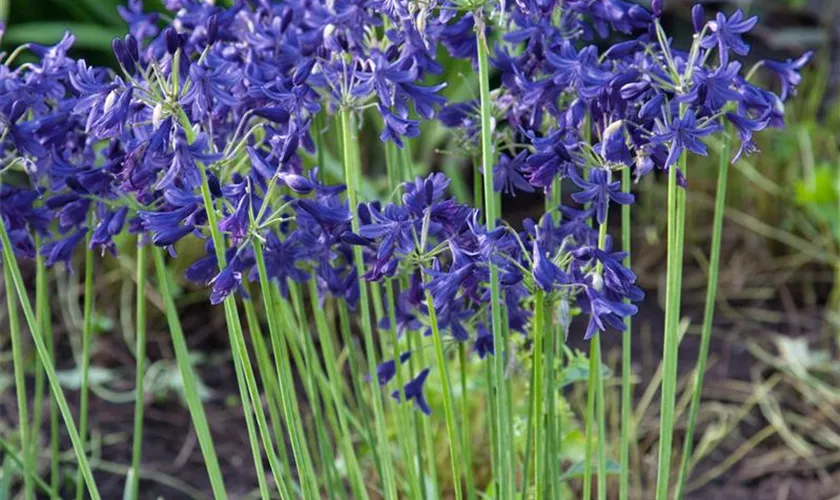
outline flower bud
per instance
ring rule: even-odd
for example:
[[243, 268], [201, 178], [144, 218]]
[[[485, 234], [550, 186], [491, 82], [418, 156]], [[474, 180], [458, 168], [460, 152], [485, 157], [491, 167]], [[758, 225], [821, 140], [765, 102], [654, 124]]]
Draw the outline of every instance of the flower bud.
[[299, 86], [303, 84], [310, 75], [317, 59], [311, 58], [296, 69], [292, 79], [293, 86]]
[[158, 102], [153, 110], [152, 121], [155, 130], [159, 129], [163, 121], [163, 108], [162, 103]]
[[179, 36], [175, 29], [171, 28], [167, 28], [164, 32], [164, 38], [166, 46], [167, 51], [170, 55], [174, 55], [181, 45], [181, 41]]
[[664, 9], [664, 0], [652, 0], [651, 10], [654, 16], [658, 18], [661, 17], [662, 13]]
[[139, 52], [139, 44], [136, 38], [133, 35], [129, 34], [125, 36], [124, 42], [129, 55], [133, 61], [138, 62], [140, 61]]
[[20, 100], [15, 100], [12, 105], [11, 110], [8, 116], [8, 120], [11, 122], [15, 122], [22, 117], [26, 110], [26, 105], [24, 101]]
[[114, 38], [112, 42], [112, 49], [116, 58], [119, 63], [127, 73], [133, 73], [135, 68], [134, 62], [130, 56], [125, 43], [120, 38]]
[[218, 34], [218, 16], [215, 14], [209, 17], [207, 21], [206, 29], [207, 33], [207, 43], [212, 44], [216, 42]]
[[105, 100], [104, 105], [104, 113], [106, 113], [111, 110], [111, 109], [115, 103], [117, 98], [117, 94], [116, 93], [113, 89], [108, 95]]
[[696, 33], [700, 33], [702, 31], [705, 24], [705, 15], [703, 6], [700, 4], [696, 4], [692, 9], [691, 14], [693, 26]]

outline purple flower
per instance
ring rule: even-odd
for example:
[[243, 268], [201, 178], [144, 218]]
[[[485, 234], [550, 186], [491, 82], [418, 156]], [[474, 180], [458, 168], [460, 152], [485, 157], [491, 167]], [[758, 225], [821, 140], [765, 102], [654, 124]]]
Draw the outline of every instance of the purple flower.
[[607, 212], [610, 201], [614, 202], [620, 205], [634, 204], [635, 198], [632, 194], [621, 192], [621, 181], [611, 181], [611, 171], [601, 168], [594, 168], [589, 171], [589, 180], [582, 179], [575, 169], [570, 169], [570, 178], [582, 190], [572, 194], [572, 199], [580, 204], [591, 203], [595, 210], [597, 222], [602, 225], [606, 222]]
[[743, 154], [750, 155], [758, 150], [752, 139], [753, 133], [765, 129], [768, 123], [768, 119], [750, 119], [735, 113], [726, 113], [726, 117], [735, 128], [737, 130], [741, 145], [738, 151], [732, 159], [733, 164], [737, 162]]
[[63, 262], [72, 273], [72, 266], [71, 261], [74, 250], [78, 244], [85, 236], [85, 230], [80, 229], [61, 239], [58, 239], [44, 244], [40, 251], [41, 255], [45, 257], [45, 262], [47, 266], [52, 266], [58, 262]]
[[563, 273], [552, 261], [539, 241], [539, 239], [533, 243], [533, 265], [532, 276], [536, 285], [544, 291], [554, 291], [555, 285], [564, 283], [568, 281]]
[[209, 299], [214, 306], [224, 301], [229, 295], [237, 290], [241, 285], [241, 281], [242, 277], [241, 273], [233, 270], [232, 266], [228, 266], [212, 279], [212, 291]]
[[114, 97], [113, 91], [104, 102], [103, 113], [100, 118], [91, 124], [90, 131], [96, 137], [102, 139], [116, 137], [121, 134], [128, 120], [134, 89], [133, 87], [129, 86], [120, 95], [113, 104], [108, 101]]
[[476, 328], [477, 332], [476, 338], [473, 345], [473, 349], [478, 355], [480, 359], [484, 359], [489, 354], [493, 355], [495, 352], [492, 334], [486, 328], [483, 323], [479, 323]]
[[[396, 376], [397, 364], [396, 360], [392, 359], [384, 362], [378, 365], [376, 370], [377, 380], [380, 386], [385, 386]], [[399, 363], [402, 364], [406, 362], [412, 354], [409, 350], [408, 352], [401, 353], [399, 357]], [[369, 375], [367, 379], [370, 379]]]
[[796, 88], [801, 82], [802, 78], [800, 72], [804, 66], [808, 64], [813, 56], [813, 51], [808, 51], [799, 58], [795, 60], [789, 59], [783, 62], [779, 61], [768, 60], [764, 62], [765, 67], [777, 75], [781, 81], [782, 91], [780, 97], [782, 101], [785, 101], [791, 96], [795, 94]]
[[589, 322], [583, 339], [588, 340], [600, 331], [606, 331], [608, 326], [620, 332], [624, 332], [625, 328], [623, 318], [634, 315], [638, 312], [638, 308], [634, 305], [618, 301], [609, 300], [606, 296], [596, 290], [591, 286], [587, 286], [585, 295], [587, 308], [590, 314]]
[[402, 118], [392, 113], [386, 108], [379, 104], [378, 109], [384, 121], [385, 126], [380, 136], [380, 140], [384, 142], [390, 140], [400, 148], [403, 147], [402, 137], [411, 138], [416, 137], [420, 135], [419, 122], [412, 120]]
[[494, 179], [494, 191], [508, 194], [515, 197], [517, 191], [527, 192], [529, 193], [534, 192], [534, 188], [526, 179], [522, 173], [526, 167], [525, 162], [528, 155], [527, 151], [523, 151], [512, 158], [506, 154], [500, 155], [498, 162], [493, 169]]
[[163, 212], [139, 211], [138, 215], [142, 222], [144, 229], [152, 233], [152, 241], [157, 246], [166, 247], [170, 247], [194, 230], [194, 226], [190, 224], [181, 226], [181, 223], [194, 214], [197, 208], [195, 204], [191, 204], [175, 210]]
[[178, 133], [175, 143], [175, 149], [172, 155], [165, 173], [156, 185], [157, 189], [166, 189], [172, 186], [179, 186], [191, 190], [201, 185], [201, 176], [196, 162], [210, 164], [221, 158], [220, 154], [206, 152], [208, 148], [208, 137], [201, 132], [190, 145], [183, 133]]
[[728, 61], [728, 55], [730, 50], [736, 54], [743, 56], [748, 55], [750, 48], [748, 44], [744, 42], [742, 36], [751, 30], [758, 23], [758, 18], [754, 16], [744, 20], [744, 13], [739, 9], [731, 16], [728, 19], [725, 14], [721, 12], [717, 14], [715, 20], [709, 23], [711, 34], [704, 37], [700, 43], [703, 48], [709, 49], [717, 45], [719, 49], [721, 60], [725, 65]]
[[[405, 385], [403, 390], [406, 400], [410, 401], [413, 400], [417, 408], [425, 414], [430, 416], [431, 410], [423, 394], [423, 389], [430, 370], [427, 368], [421, 371], [417, 376]], [[392, 397], [398, 401], [401, 401], [401, 391], [396, 390], [392, 392]]]
[[719, 127], [709, 121], [698, 126], [695, 110], [688, 110], [682, 118], [674, 117], [667, 125], [658, 121], [654, 133], [650, 140], [651, 144], [669, 144], [668, 156], [663, 168], [667, 169], [677, 161], [685, 149], [689, 150], [701, 156], [707, 156], [707, 148], [699, 139], [717, 131]]

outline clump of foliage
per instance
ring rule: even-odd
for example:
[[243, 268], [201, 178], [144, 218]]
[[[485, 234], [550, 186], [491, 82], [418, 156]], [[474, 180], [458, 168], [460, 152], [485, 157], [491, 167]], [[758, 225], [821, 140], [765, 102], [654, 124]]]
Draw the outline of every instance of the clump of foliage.
[[[780, 94], [756, 85], [739, 60], [750, 51], [743, 37], [758, 21], [739, 12], [708, 19], [700, 6], [693, 10], [695, 37], [687, 51], [674, 47], [659, 22], [664, 2], [655, 0], [649, 10], [623, 0], [540, 2], [298, 2], [236, 1], [232, 7], [176, 0], [167, 16], [145, 12], [136, 0], [121, 11], [130, 33], [112, 42], [120, 73], [67, 57], [74, 38], [69, 32], [56, 46], [29, 44], [6, 56], [0, 69], [0, 131], [3, 263], [11, 315], [23, 456], [32, 462], [37, 444], [29, 429], [17, 307], [21, 307], [78, 461], [77, 497], [100, 498], [86, 452], [94, 273], [101, 254], [118, 252], [114, 238], [127, 232], [137, 237], [137, 396], [132, 471], [142, 462], [145, 295], [149, 257], [153, 262], [187, 402], [216, 499], [227, 495], [165, 268], [179, 240], [201, 238], [207, 252], [186, 270], [186, 279], [208, 287], [209, 301], [223, 308], [261, 497], [370, 497], [375, 489], [387, 498], [479, 495], [557, 497], [572, 477], [583, 477], [583, 498], [590, 498], [596, 473], [599, 498], [605, 498], [608, 469], [600, 338], [607, 331], [623, 332], [623, 413], [629, 412], [631, 319], [644, 295], [628, 262], [632, 182], [658, 170], [667, 172], [668, 264], [662, 407], [657, 499], [668, 497], [671, 476], [688, 154], [707, 155], [704, 138], [717, 134], [723, 141], [706, 324], [713, 315], [727, 164], [755, 151], [752, 135], [766, 128], [784, 126], [784, 101], [793, 94], [809, 57], [761, 65], [780, 80]], [[56, 377], [43, 279], [50, 265], [69, 265], [77, 248], [84, 251], [85, 295], [80, 420], [74, 421]], [[448, 197], [449, 178], [439, 173], [416, 178], [409, 145], [429, 119], [442, 121], [479, 160], [478, 207]], [[562, 459], [566, 424], [562, 390], [568, 367], [581, 367], [562, 345], [567, 334], [590, 339], [583, 460], [574, 464]], [[491, 475], [477, 482], [467, 437], [471, 378], [480, 378], [487, 407]], [[440, 54], [468, 62], [479, 85], [476, 99], [446, 102]], [[500, 193], [545, 192], [545, 214], [515, 227], [501, 218]], [[514, 444], [513, 369], [526, 356], [530, 371], [525, 453]], [[365, 157], [385, 155], [390, 193], [377, 200], [361, 198]], [[452, 475], [437, 470], [429, 419], [444, 420]], [[382, 145], [363, 153], [358, 140], [364, 110], [375, 109]], [[326, 136], [336, 132], [344, 183], [331, 183], [322, 170], [331, 156]], [[33, 309], [17, 261], [35, 258], [39, 278]], [[629, 426], [622, 427], [619, 494], [627, 496]], [[24, 493], [57, 487], [24, 473]], [[433, 378], [440, 381], [440, 404], [429, 404], [424, 386]], [[696, 384], [686, 447], [690, 447], [702, 379]], [[622, 239], [609, 236], [607, 222], [621, 211]], [[615, 34], [624, 39], [601, 51], [591, 42]], [[561, 204], [561, 180], [573, 183], [572, 204]], [[570, 329], [575, 313], [589, 318], [582, 333]], [[127, 482], [127, 498], [137, 498], [137, 473]], [[37, 62], [13, 65], [23, 51], [37, 56]], [[689, 465], [682, 461], [678, 495]], [[261, 333], [260, 315], [268, 322], [267, 339]], [[304, 384], [296, 385], [291, 367], [295, 365]], [[700, 362], [708, 350], [708, 325]], [[314, 418], [304, 419], [304, 400]], [[726, 148], [738, 137], [734, 156]], [[336, 362], [344, 349], [348, 365]]]

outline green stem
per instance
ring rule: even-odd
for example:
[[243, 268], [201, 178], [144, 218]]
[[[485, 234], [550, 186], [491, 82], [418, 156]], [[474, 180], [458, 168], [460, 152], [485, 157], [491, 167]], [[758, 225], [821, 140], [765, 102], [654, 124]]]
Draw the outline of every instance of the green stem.
[[[590, 356], [589, 391], [587, 405], [586, 435], [585, 468], [585, 499], [591, 498], [592, 451], [593, 425], [597, 425], [597, 465], [598, 499], [606, 499], [606, 429], [604, 399], [604, 385], [602, 373], [602, 357], [600, 336], [602, 332], [597, 332], [590, 342]], [[603, 249], [606, 243], [607, 229], [607, 219], [599, 227], [598, 249]], [[600, 277], [603, 273], [603, 267], [600, 261], [596, 267], [596, 272]]]
[[453, 476], [453, 484], [456, 500], [463, 499], [461, 480], [461, 468], [459, 448], [460, 440], [455, 422], [454, 411], [454, 402], [451, 391], [451, 387], [443, 344], [431, 293], [427, 291], [426, 298], [436, 358], [438, 366], [438, 372], [441, 378], [442, 386], [444, 410]]
[[[94, 254], [91, 248], [92, 226], [87, 232], [85, 240], [85, 266], [83, 306], [83, 340], [81, 367], [80, 408], [79, 412], [80, 424], [79, 428], [80, 436], [83, 446], [87, 438], [89, 417], [88, 413], [89, 399], [89, 376], [92, 338], [93, 334], [92, 327], [93, 304], [94, 298], [93, 276]], [[81, 471], [78, 472], [76, 486], [76, 500], [82, 500], [84, 489], [84, 483], [81, 476]], [[89, 226], [92, 222], [92, 214], [88, 219]]]
[[[33, 403], [33, 416], [30, 431], [33, 438], [28, 441], [31, 448], [22, 450], [29, 463], [35, 465], [30, 469], [37, 472], [38, 457], [43, 416], [43, 406], [45, 385], [43, 363], [52, 362], [48, 360], [43, 360], [35, 356], [35, 385]], [[43, 332], [46, 318], [49, 313], [48, 285], [46, 277], [46, 268], [43, 256], [38, 252], [36, 256], [36, 301], [35, 310], [37, 323]], [[40, 248], [40, 238], [36, 238], [36, 248]]]
[[[426, 481], [421, 482], [424, 493], [423, 498], [436, 498], [440, 496], [441, 489], [440, 485], [435, 457], [435, 448], [430, 425], [429, 419], [422, 415], [415, 413], [415, 426], [417, 429], [418, 459], [422, 464], [422, 450], [425, 449], [427, 471], [430, 477], [431, 487], [431, 491], [427, 491]], [[422, 344], [422, 335], [418, 332], [406, 332], [408, 344], [408, 349], [414, 354], [409, 359], [409, 368], [412, 373], [416, 373], [422, 367], [428, 366], [425, 357], [425, 350]], [[419, 342], [416, 342], [415, 336], [419, 337]], [[419, 469], [422, 471], [422, 465]]]
[[[37, 470], [34, 470], [26, 465], [21, 457], [24, 453], [19, 454], [4, 440], [0, 437], [0, 450], [5, 455], [3, 466], [7, 460], [12, 462], [19, 470], [24, 477], [28, 477], [40, 489], [46, 494], [48, 498], [59, 498], [55, 490], [45, 483], [37, 474]], [[4, 467], [4, 472], [9, 469]], [[11, 474], [7, 475], [11, 478]], [[1, 491], [8, 491], [6, 490], [0, 490]]]
[[700, 347], [695, 372], [695, 381], [692, 387], [693, 392], [691, 402], [675, 498], [679, 500], [682, 496], [690, 469], [690, 460], [693, 450], [693, 441], [696, 423], [701, 397], [714, 317], [719, 276], [721, 251], [722, 232], [725, 210], [729, 163], [729, 152], [731, 137], [727, 132], [724, 138], [719, 158], [718, 178], [713, 219], [713, 229], [710, 255], [709, 272], [705, 303]]
[[[621, 404], [621, 435], [619, 493], [619, 500], [627, 500], [629, 493], [629, 474], [630, 442], [634, 439], [632, 435], [632, 400], [631, 367], [632, 318], [628, 316], [624, 319], [625, 331], [622, 337], [622, 381]], [[627, 255], [624, 261], [624, 267], [631, 269], [631, 220], [630, 213], [631, 205], [622, 205], [621, 213], [622, 237], [622, 246]], [[631, 183], [630, 168], [624, 168], [622, 172], [622, 192], [630, 193]]]
[[269, 326], [269, 334], [272, 341], [272, 347], [275, 360], [283, 410], [290, 439], [294, 458], [303, 490], [309, 494], [314, 494], [317, 489], [317, 479], [312, 468], [312, 460], [307, 446], [300, 415], [297, 406], [297, 396], [295, 388], [295, 383], [291, 375], [288, 348], [281, 332], [281, 320], [278, 313], [275, 285], [271, 283], [267, 273], [261, 241], [255, 239], [253, 243], [254, 254], [258, 269], [261, 290]]
[[[510, 411], [504, 369], [504, 356], [506, 345], [503, 340], [498, 273], [496, 266], [490, 266], [491, 315], [492, 319], [492, 332], [495, 349], [494, 362], [494, 382], [497, 416], [497, 442], [495, 448], [499, 458], [497, 471], [500, 475], [500, 489], [498, 493], [502, 498], [512, 498], [515, 485], [514, 472], [514, 463], [510, 421]], [[487, 42], [484, 35], [483, 22], [479, 22], [477, 26], [476, 34], [478, 47], [478, 58], [480, 98], [482, 167], [484, 174], [484, 188], [483, 193], [488, 230], [494, 230], [498, 216], [493, 181], [494, 154], [492, 140], [492, 120], [489, 81], [489, 67]], [[482, 19], [480, 13], [476, 13], [476, 19]]]
[[[49, 359], [43, 359], [37, 355], [36, 378], [35, 409], [33, 429], [37, 437], [41, 433], [43, 388], [45, 371], [43, 364], [47, 363], [54, 367], [54, 347], [49, 296], [49, 284], [44, 257], [38, 252], [36, 256], [36, 321], [39, 326], [42, 337], [46, 339], [46, 344], [49, 355]], [[53, 492], [59, 489], [59, 416], [52, 396], [47, 401], [50, 417], [49, 421], [50, 435], [50, 488]], [[40, 450], [39, 439], [31, 441], [33, 461], [37, 462]], [[35, 234], [35, 248], [41, 248], [41, 237]]]
[[[562, 371], [558, 371], [556, 364], [562, 360], [562, 356], [558, 356], [557, 352], [563, 340], [562, 336], [565, 331], [560, 323], [554, 324], [554, 318], [552, 314], [548, 314], [546, 318], [550, 326], [546, 329], [552, 333], [551, 344], [548, 349], [547, 361], [548, 373], [548, 382], [545, 389], [547, 404], [547, 417], [546, 421], [547, 431], [545, 454], [545, 473], [549, 479], [549, 497], [553, 499], [553, 495], [559, 495], [559, 458], [561, 454], [560, 444], [562, 440], [561, 429], [561, 417], [556, 414], [556, 405], [557, 387], [562, 387], [562, 382], [558, 378]], [[555, 178], [552, 184], [550, 196], [546, 200], [546, 214], [558, 210], [562, 202], [562, 178]]]
[[[529, 380], [530, 386], [528, 397], [528, 410], [526, 422], [526, 442], [522, 475], [523, 479], [523, 487], [521, 493], [521, 500], [528, 500], [530, 493], [528, 486], [530, 482], [532, 455], [532, 451], [534, 447], [534, 424], [535, 406], [537, 397], [534, 388], [536, 384], [536, 365], [532, 359], [530, 376]], [[535, 470], [535, 480], [539, 472]]]
[[[398, 437], [401, 449], [406, 466], [409, 485], [411, 490], [411, 498], [422, 498], [415, 472], [417, 466], [421, 465], [421, 462], [413, 463], [410, 449], [411, 445], [410, 440], [412, 432], [409, 422], [409, 416], [410, 406], [397, 404], [395, 409], [397, 414]], [[386, 291], [390, 338], [392, 347], [391, 354], [396, 366], [396, 375], [397, 389], [400, 397], [399, 401], [405, 401], [404, 386], [405, 381], [401, 370], [399, 342], [397, 330], [396, 303], [392, 280], [388, 280], [384, 284]]]
[[[670, 470], [673, 439], [679, 341], [679, 329], [682, 263], [684, 221], [685, 193], [676, 187], [676, 174], [678, 166], [674, 165], [669, 169], [668, 182], [668, 246], [666, 286], [666, 307], [665, 334], [663, 352], [663, 364], [659, 451], [656, 500], [667, 500], [669, 490]], [[679, 168], [685, 173], [686, 158], [684, 153], [679, 162]]]
[[[247, 299], [242, 301], [246, 317], [246, 323], [254, 349], [259, 375], [266, 389], [266, 399], [272, 428], [276, 429], [275, 438], [283, 468], [283, 480], [278, 486], [281, 497], [285, 498], [289, 496], [294, 489], [291, 483], [292, 474], [285, 443], [282, 437], [282, 428], [278, 410], [282, 405], [279, 394], [279, 383], [273, 370], [268, 352], [263, 339], [263, 333], [260, 327], [253, 300]], [[246, 293], [252, 296], [247, 283], [242, 283]]]
[[[272, 473], [277, 484], [281, 483], [281, 469], [274, 448], [261, 400], [261, 396], [257, 385], [244, 336], [234, 293], [224, 299], [226, 322], [236, 367], [237, 361], [242, 370], [244, 387], [240, 387], [240, 395], [244, 405], [246, 396], [252, 402], [263, 447], [266, 453]], [[198, 168], [201, 178], [201, 194], [220, 272], [227, 266], [225, 251], [225, 241], [218, 228], [218, 216], [209, 186], [205, 164], [198, 162]], [[177, 108], [179, 118], [184, 128], [190, 143], [195, 140], [195, 134], [190, 126], [189, 120], [181, 108]], [[262, 474], [262, 460], [255, 457], [255, 467], [258, 474]], [[256, 436], [252, 436], [256, 442]]]
[[[304, 364], [301, 369], [305, 375], [305, 388], [310, 405], [317, 444], [325, 477], [325, 488], [328, 498], [332, 498], [332, 494], [340, 488], [333, 487], [335, 470], [332, 446], [325, 429], [323, 412], [326, 408], [326, 398], [326, 394], [319, 393], [316, 383], [316, 375], [321, 373], [321, 367], [314, 347], [313, 336], [309, 329], [309, 323], [304, 310], [299, 286], [288, 279], [288, 284], [294, 312], [297, 319], [297, 326], [296, 331], [302, 343]], [[331, 418], [332, 414], [328, 412], [327, 416], [334, 433], [338, 433], [337, 423]]]
[[553, 316], [549, 313], [546, 318], [550, 325], [546, 330], [552, 333], [551, 343], [548, 348], [546, 362], [548, 371], [547, 382], [545, 389], [547, 404], [547, 416], [546, 423], [547, 431], [545, 451], [545, 473], [549, 480], [548, 498], [554, 498], [560, 494], [558, 478], [560, 469], [557, 461], [561, 453], [560, 444], [562, 437], [560, 433], [560, 418], [556, 413], [556, 395], [558, 391], [558, 387], [562, 387], [562, 381], [559, 380], [557, 366], [557, 351], [563, 330], [557, 325], [553, 324]]
[[462, 450], [464, 465], [464, 472], [466, 483], [468, 500], [475, 500], [476, 496], [471, 447], [472, 447], [469, 404], [470, 400], [469, 396], [467, 378], [467, 368], [468, 360], [464, 343], [458, 344], [458, 351], [460, 371], [462, 414]]
[[[24, 459], [24, 472], [33, 470], [29, 451], [31, 439], [27, 406], [27, 398], [24, 367], [24, 360], [22, 350], [17, 304], [13, 287], [13, 282], [9, 270], [9, 261], [15, 257], [11, 254], [4, 254], [3, 265], [6, 296], [8, 308], [8, 318], [12, 348], [15, 384], [18, 410], [18, 425], [21, 441], [21, 448]], [[28, 500], [34, 499], [34, 484], [31, 474], [24, 473], [24, 497]]]
[[[92, 500], [100, 500], [100, 496], [77, 428], [52, 363], [43, 363], [50, 387], [58, 405], [78, 463], [79, 468]], [[38, 323], [27, 294], [26, 287], [17, 262], [13, 255], [13, 248], [4, 224], [0, 223], [0, 238], [4, 263], [4, 269], [8, 269], [17, 294], [18, 300], [22, 307], [38, 356], [42, 359], [50, 359], [49, 352], [43, 340]]]
[[545, 477], [543, 473], [544, 463], [544, 457], [541, 452], [544, 446], [543, 403], [542, 385], [545, 377], [543, 363], [544, 333], [545, 292], [538, 288], [535, 292], [534, 305], [533, 336], [533, 342], [534, 384], [531, 389], [535, 396], [534, 405], [534, 429], [535, 451], [534, 459], [535, 481], [535, 496], [536, 500], [544, 499]]
[[596, 359], [597, 363], [596, 378], [596, 401], [598, 429], [597, 442], [597, 454], [598, 474], [597, 478], [598, 488], [598, 496], [599, 500], [606, 500], [607, 496], [607, 490], [606, 483], [607, 477], [606, 444], [607, 440], [606, 425], [604, 387], [603, 373], [601, 369], [602, 365], [602, 352], [599, 332], [593, 340], [593, 350], [592, 354]]
[[[259, 442], [253, 420], [252, 409], [252, 401], [261, 407], [260, 399], [254, 400], [249, 396], [246, 384], [244, 373], [243, 360], [234, 353], [233, 357], [236, 380], [241, 402], [243, 415], [245, 419], [247, 433], [249, 438], [248, 442], [254, 464], [260, 495], [262, 499], [268, 499], [269, 495]], [[228, 333], [229, 341], [232, 347], [237, 342], [229, 328]], [[275, 474], [275, 480], [279, 487], [281, 481], [278, 474]], [[227, 319], [230, 320], [229, 314], [226, 314]]]
[[175, 303], [170, 291], [162, 249], [155, 247], [152, 251], [158, 283], [158, 290], [163, 301], [165, 315], [168, 323], [177, 365], [182, 379], [184, 395], [205, 463], [214, 497], [218, 500], [227, 498], [224, 484], [203, 404], [198, 391], [198, 378], [194, 370]]
[[[343, 382], [336, 368], [336, 363], [326, 361], [325, 365], [333, 404], [338, 420], [340, 434], [339, 438], [342, 449], [342, 454], [347, 464], [351, 487], [353, 491], [354, 498], [363, 499], [368, 498], [363, 475], [353, 445], [351, 432], [347, 423], [346, 412], [350, 410], [350, 406], [343, 396], [342, 386]], [[315, 320], [324, 360], [336, 360], [337, 356], [333, 338], [328, 325], [323, 309], [319, 306], [316, 280], [309, 280], [309, 293], [312, 312]]]
[[[361, 175], [357, 139], [353, 126], [352, 112], [344, 108], [340, 113], [343, 155], [345, 171], [345, 180], [347, 187], [347, 195], [350, 207], [353, 212], [358, 205], [358, 188]], [[393, 475], [392, 464], [389, 458], [389, 448], [386, 433], [383, 407], [381, 392], [376, 384], [371, 384], [372, 397], [378, 453], [382, 474], [386, 498], [392, 499], [397, 497], [396, 487]], [[358, 277], [358, 282], [360, 290], [359, 307], [369, 375], [375, 380], [377, 366], [371, 320], [371, 314], [367, 288], [366, 284], [362, 277], [365, 273], [361, 246], [354, 246], [354, 261]], [[354, 232], [359, 232], [359, 218], [353, 217], [351, 226]]]
[[135, 353], [136, 363], [134, 429], [133, 437], [131, 471], [129, 491], [132, 499], [137, 499], [139, 492], [139, 474], [142, 452], [144, 402], [145, 398], [144, 387], [146, 352], [146, 298], [145, 293], [147, 277], [147, 245], [143, 244], [143, 235], [138, 235], [137, 248], [136, 297], [136, 324], [135, 328], [136, 342]]

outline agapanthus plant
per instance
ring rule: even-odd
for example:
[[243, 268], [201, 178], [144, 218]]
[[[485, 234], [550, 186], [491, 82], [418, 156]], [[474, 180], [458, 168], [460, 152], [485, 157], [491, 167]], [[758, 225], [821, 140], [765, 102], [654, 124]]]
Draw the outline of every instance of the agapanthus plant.
[[[216, 499], [227, 496], [165, 268], [166, 258], [182, 260], [175, 247], [198, 241], [205, 255], [185, 265], [187, 280], [207, 287], [210, 304], [222, 304], [261, 496], [316, 498], [349, 488], [355, 498], [367, 498], [375, 488], [387, 498], [425, 498], [449, 491], [472, 498], [483, 489], [505, 499], [532, 488], [537, 499], [559, 494], [561, 472], [554, 446], [560, 426], [555, 404], [563, 383], [561, 345], [568, 333], [591, 341], [583, 496], [591, 496], [593, 463], [597, 464], [599, 496], [606, 496], [606, 442], [600, 338], [608, 332], [623, 332], [622, 417], [629, 423], [631, 319], [644, 295], [629, 264], [631, 185], [657, 169], [668, 173], [668, 268], [658, 498], [668, 496], [673, 428], [688, 153], [707, 156], [706, 138], [717, 134], [724, 141], [706, 314], [698, 373], [703, 373], [714, 303], [729, 144], [736, 135], [741, 145], [731, 160], [757, 152], [752, 135], [766, 128], [784, 126], [784, 101], [793, 96], [810, 53], [796, 60], [758, 62], [780, 82], [780, 94], [759, 86], [743, 68], [750, 50], [744, 38], [757, 22], [740, 11], [708, 19], [700, 6], [691, 11], [695, 32], [691, 47], [676, 48], [659, 23], [664, 3], [654, 0], [650, 10], [624, 0], [539, 2], [303, 2], [235, 1], [230, 7], [188, 0], [165, 2], [170, 14], [146, 13], [138, 0], [119, 10], [130, 33], [112, 41], [118, 72], [69, 58], [72, 34], [51, 47], [28, 44], [37, 62], [17, 63], [18, 50], [0, 64], [0, 210], [9, 310], [21, 304], [80, 463], [76, 494], [100, 498], [85, 452], [95, 264], [101, 254], [131, 251], [114, 243], [126, 231], [137, 236], [137, 398], [132, 468], [141, 466], [147, 258], [152, 256], [189, 408]], [[43, 340], [51, 336], [46, 294], [46, 267], [71, 261], [85, 241], [81, 419], [75, 427]], [[453, 130], [461, 147], [476, 158], [476, 207], [447, 196], [451, 179], [413, 164], [411, 141], [438, 122]], [[467, 373], [470, 362], [487, 366], [487, 404], [492, 420], [492, 482], [480, 486], [472, 475], [466, 425]], [[449, 486], [437, 481], [428, 419], [440, 418], [425, 392], [429, 379], [440, 381], [453, 477]], [[511, 385], [520, 365], [529, 367], [528, 455], [523, 462], [515, 451]], [[514, 226], [502, 218], [500, 194], [541, 192], [546, 196], [545, 213]], [[446, 102], [445, 63], [463, 59], [478, 81], [477, 96], [463, 102]], [[361, 199], [362, 178], [370, 157], [384, 153], [392, 191], [381, 200]], [[33, 313], [18, 267], [18, 260], [37, 258], [37, 307]], [[627, 495], [631, 429], [622, 426], [620, 495]], [[699, 390], [695, 388], [677, 496], [686, 477]], [[21, 352], [14, 352], [21, 423], [27, 421]], [[359, 146], [360, 130], [373, 128], [383, 144]], [[623, 214], [621, 242], [608, 234], [617, 209]], [[374, 462], [380, 487], [369, 488], [364, 467]], [[38, 444], [22, 423], [24, 448]], [[455, 352], [462, 388], [453, 391]], [[579, 332], [571, 326], [575, 313], [587, 318]], [[137, 498], [137, 473], [126, 491]], [[28, 474], [24, 489], [31, 498], [35, 487]], [[262, 338], [261, 318], [268, 324], [268, 343]], [[491, 73], [497, 74], [500, 87], [490, 89]], [[427, 416], [417, 419], [408, 403]], [[396, 422], [396, 439], [385, 427]], [[314, 426], [314, 444], [304, 427]]]

